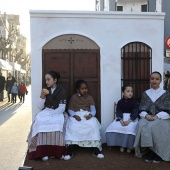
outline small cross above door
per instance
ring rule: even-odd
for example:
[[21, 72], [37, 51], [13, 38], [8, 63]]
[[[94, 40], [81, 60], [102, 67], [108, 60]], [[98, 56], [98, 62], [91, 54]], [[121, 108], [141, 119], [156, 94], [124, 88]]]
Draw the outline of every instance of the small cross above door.
[[71, 43], [69, 44], [72, 44], [74, 40], [73, 40], [71, 36], [69, 40], [67, 40]]

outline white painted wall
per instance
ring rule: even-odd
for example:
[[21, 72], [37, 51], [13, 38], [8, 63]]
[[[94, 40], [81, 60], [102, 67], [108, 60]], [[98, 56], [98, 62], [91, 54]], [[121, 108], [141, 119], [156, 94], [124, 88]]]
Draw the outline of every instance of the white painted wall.
[[162, 0], [156, 0], [156, 11], [158, 12], [162, 12]]
[[109, 11], [109, 0], [104, 0], [104, 11]]
[[40, 96], [42, 81], [42, 48], [48, 41], [57, 36], [65, 34], [77, 34], [85, 36], [94, 41], [100, 48], [101, 62], [100, 60], [101, 70], [101, 114], [102, 136], [103, 142], [105, 142], [105, 130], [111, 122], [113, 118], [113, 103], [118, 101], [122, 95], [120, 94], [121, 88], [121, 48], [126, 44], [130, 42], [137, 41], [144, 42], [152, 48], [152, 71], [156, 70], [163, 73], [163, 46], [164, 20], [164, 13], [131, 13], [103, 12], [90, 12], [68, 11], [30, 11], [31, 35], [31, 64], [32, 94], [32, 108], [33, 120], [35, 115], [39, 111], [37, 107], [37, 100]]

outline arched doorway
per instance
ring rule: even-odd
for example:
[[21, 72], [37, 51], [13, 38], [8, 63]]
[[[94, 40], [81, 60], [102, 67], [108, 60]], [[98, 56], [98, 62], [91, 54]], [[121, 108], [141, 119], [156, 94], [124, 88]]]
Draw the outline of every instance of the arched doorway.
[[122, 74], [121, 81], [122, 85], [128, 83], [126, 84], [130, 84], [133, 86], [134, 96], [140, 103], [141, 96], [144, 91], [150, 88], [150, 75], [152, 68], [152, 51], [150, 47], [146, 44], [141, 42], [132, 42], [127, 44], [121, 49], [121, 60]]
[[89, 92], [93, 97], [95, 101], [97, 112], [97, 117], [100, 121], [101, 116], [100, 115], [100, 50], [97, 44], [93, 41], [86, 37], [80, 35], [72, 34], [69, 34], [65, 35], [59, 36], [51, 40], [46, 44], [44, 46], [42, 50], [42, 68], [43, 72], [42, 79], [44, 83], [44, 77], [45, 73], [51, 70], [54, 70], [60, 72], [61, 77], [60, 81], [63, 85], [67, 91], [67, 95], [68, 102], [70, 98], [75, 92], [75, 82], [79, 79], [84, 79], [88, 84], [89, 88]]

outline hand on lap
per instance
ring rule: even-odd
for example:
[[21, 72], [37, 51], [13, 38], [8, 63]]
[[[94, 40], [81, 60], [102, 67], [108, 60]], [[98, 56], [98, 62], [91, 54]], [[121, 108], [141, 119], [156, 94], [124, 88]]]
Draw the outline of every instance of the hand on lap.
[[72, 116], [78, 121], [81, 121], [81, 118], [77, 115]]

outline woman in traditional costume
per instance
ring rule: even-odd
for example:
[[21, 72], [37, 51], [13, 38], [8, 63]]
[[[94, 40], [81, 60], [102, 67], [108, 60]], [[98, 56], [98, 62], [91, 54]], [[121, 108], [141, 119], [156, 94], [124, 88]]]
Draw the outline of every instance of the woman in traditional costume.
[[126, 147], [129, 154], [133, 148], [134, 143], [135, 139], [136, 132], [136, 128], [138, 121], [138, 105], [137, 101], [133, 98], [133, 90], [131, 86], [129, 85], [124, 85], [122, 88], [123, 97], [122, 99], [118, 101], [116, 109], [116, 115], [117, 119], [112, 122], [106, 130], [106, 141], [108, 146], [120, 146], [120, 151], [123, 153]]
[[87, 83], [83, 80], [78, 80], [76, 83], [77, 93], [72, 96], [70, 100], [68, 108], [68, 112], [70, 116], [67, 122], [66, 129], [66, 134], [65, 139], [68, 146], [67, 154], [65, 155], [64, 160], [69, 160], [73, 155], [73, 145], [77, 145], [81, 147], [92, 147], [93, 149], [93, 156], [97, 157], [98, 158], [104, 158], [104, 156], [101, 152], [102, 147], [101, 146], [100, 124], [99, 124], [98, 120], [94, 117], [96, 113], [95, 104], [93, 99], [91, 95], [88, 94], [88, 90]]
[[166, 161], [170, 161], [170, 134], [169, 136], [170, 130], [170, 96], [169, 92], [166, 91], [160, 88], [160, 84], [162, 80], [162, 75], [158, 72], [153, 72], [150, 77], [150, 79], [151, 89], [145, 91], [142, 97], [139, 109], [140, 116], [141, 118], [139, 121], [137, 128], [137, 132], [135, 141], [134, 145], [135, 149], [135, 155], [138, 157], [142, 157], [143, 154], [148, 150], [149, 152], [147, 153], [145, 161], [148, 162], [158, 163], [162, 160]]
[[52, 157], [61, 158], [64, 154], [66, 150], [65, 143], [65, 129], [67, 118], [67, 114], [65, 114], [66, 100], [66, 92], [64, 88], [60, 85], [58, 83], [59, 77], [60, 79], [60, 74], [54, 71], [49, 71], [45, 76], [46, 84], [46, 88], [42, 89], [40, 98], [38, 103], [38, 107], [42, 110], [36, 115], [35, 120], [31, 126], [31, 130], [28, 136], [28, 140], [29, 158], [32, 159], [41, 158], [45, 161], [49, 159], [49, 157]]
[[14, 77], [13, 77], [11, 73], [9, 73], [7, 78], [6, 85], [6, 89], [8, 97], [8, 102], [10, 102], [11, 101], [12, 103], [12, 98], [11, 97], [13, 96], [10, 96], [12, 87], [16, 81]]

